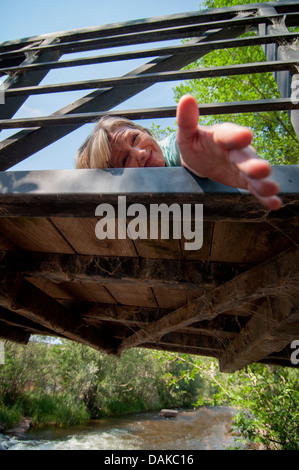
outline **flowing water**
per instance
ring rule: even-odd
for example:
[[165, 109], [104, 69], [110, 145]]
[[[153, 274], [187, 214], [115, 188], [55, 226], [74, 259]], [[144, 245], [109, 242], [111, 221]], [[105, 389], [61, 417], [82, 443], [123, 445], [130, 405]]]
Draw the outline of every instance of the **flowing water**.
[[148, 412], [125, 416], [104, 418], [84, 425], [65, 428], [55, 427], [45, 427], [35, 430], [33, 429], [22, 435], [9, 437], [0, 435], [0, 443], [9, 450], [120, 450], [222, 450], [230, 446], [235, 446], [235, 440], [230, 431], [234, 410], [226, 407], [215, 407], [211, 408], [202, 408], [195, 411], [184, 411], [179, 413], [176, 418], [159, 418], [159, 412]]

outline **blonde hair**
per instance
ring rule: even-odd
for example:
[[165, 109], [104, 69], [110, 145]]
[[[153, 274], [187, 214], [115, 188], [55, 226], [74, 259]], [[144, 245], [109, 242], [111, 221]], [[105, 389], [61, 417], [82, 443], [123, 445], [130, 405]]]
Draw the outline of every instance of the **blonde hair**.
[[101, 168], [111, 168], [111, 143], [113, 135], [117, 128], [122, 127], [127, 127], [140, 130], [146, 132], [151, 136], [151, 132], [147, 129], [125, 118], [110, 116], [103, 116], [97, 123], [93, 131], [80, 148], [77, 153], [76, 158], [76, 169]]

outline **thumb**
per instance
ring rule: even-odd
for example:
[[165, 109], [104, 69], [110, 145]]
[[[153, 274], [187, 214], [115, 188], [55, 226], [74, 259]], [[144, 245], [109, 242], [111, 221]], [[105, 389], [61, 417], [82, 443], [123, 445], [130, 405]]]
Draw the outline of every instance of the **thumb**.
[[179, 129], [180, 140], [184, 141], [194, 136], [194, 135], [197, 130], [199, 116], [199, 112], [198, 105], [196, 100], [193, 96], [189, 95], [184, 95], [180, 100], [178, 104], [176, 113], [177, 121]]

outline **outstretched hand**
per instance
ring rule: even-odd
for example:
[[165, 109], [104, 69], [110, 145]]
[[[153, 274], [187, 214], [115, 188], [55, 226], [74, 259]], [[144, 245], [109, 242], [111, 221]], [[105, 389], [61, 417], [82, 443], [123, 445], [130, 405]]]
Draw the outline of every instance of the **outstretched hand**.
[[229, 186], [249, 190], [267, 209], [274, 210], [281, 208], [282, 202], [277, 195], [279, 191], [279, 185], [270, 178], [271, 170], [269, 163], [259, 158], [251, 143], [253, 135], [249, 129], [232, 123], [217, 124], [210, 127], [198, 125], [199, 111], [195, 98], [190, 95], [184, 95], [179, 102], [177, 109], [177, 119], [178, 125], [177, 140], [180, 151], [182, 165], [198, 175]]

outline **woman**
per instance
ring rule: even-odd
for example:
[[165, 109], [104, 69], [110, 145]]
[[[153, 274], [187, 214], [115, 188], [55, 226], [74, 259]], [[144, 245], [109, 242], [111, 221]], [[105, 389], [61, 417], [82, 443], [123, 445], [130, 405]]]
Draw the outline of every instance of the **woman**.
[[77, 156], [77, 168], [100, 168], [184, 166], [195, 174], [232, 187], [236, 187], [249, 190], [267, 209], [276, 210], [281, 207], [282, 201], [277, 195], [280, 187], [270, 178], [271, 170], [269, 163], [259, 158], [251, 145], [253, 134], [248, 128], [229, 123], [220, 124], [209, 127], [198, 125], [199, 112], [196, 100], [190, 95], [184, 95], [178, 103], [177, 112], [178, 131], [163, 142], [157, 143], [148, 130], [126, 119], [109, 117], [102, 118], [96, 126], [93, 132], [80, 149]]

